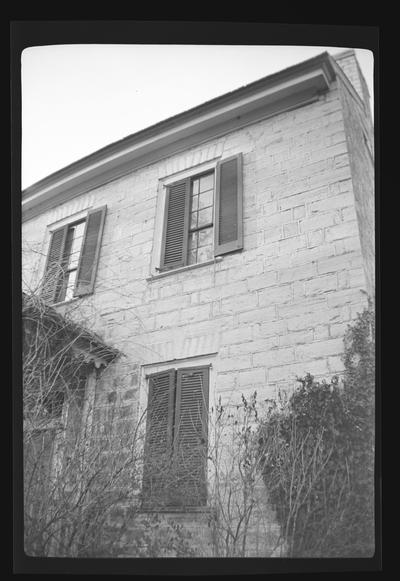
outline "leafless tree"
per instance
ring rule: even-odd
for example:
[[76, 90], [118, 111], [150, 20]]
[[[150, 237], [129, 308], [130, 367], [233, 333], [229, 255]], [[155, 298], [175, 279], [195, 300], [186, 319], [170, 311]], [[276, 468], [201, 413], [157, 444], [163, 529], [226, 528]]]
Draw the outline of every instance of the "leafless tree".
[[213, 434], [209, 447], [210, 475], [210, 487], [209, 491], [211, 510], [211, 522], [213, 555], [219, 557], [274, 556], [281, 550], [279, 530], [274, 524], [274, 515], [269, 506], [266, 498], [262, 475], [262, 455], [260, 451], [258, 430], [259, 422], [259, 410], [256, 391], [248, 399], [242, 394], [240, 403], [234, 404], [222, 405], [220, 399], [211, 417]]
[[[104, 406], [97, 403], [96, 385], [100, 378], [105, 382], [107, 371], [97, 365], [105, 355], [113, 357], [113, 351], [103, 346], [85, 329], [60, 315], [46, 304], [38, 295], [25, 293], [23, 306], [24, 478], [24, 532], [26, 553], [33, 556], [96, 557], [114, 556], [126, 553], [130, 556], [149, 556], [157, 552], [184, 553], [187, 548], [180, 528], [159, 518], [143, 515], [140, 499], [145, 429], [145, 413], [131, 421], [125, 421], [122, 402], [117, 392]], [[96, 352], [86, 353], [84, 347], [89, 338]]]

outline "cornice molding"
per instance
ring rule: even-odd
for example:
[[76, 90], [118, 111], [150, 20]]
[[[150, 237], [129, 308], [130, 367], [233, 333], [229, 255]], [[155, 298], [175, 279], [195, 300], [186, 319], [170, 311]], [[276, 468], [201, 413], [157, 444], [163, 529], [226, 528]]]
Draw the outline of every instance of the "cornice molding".
[[91, 190], [180, 151], [225, 134], [257, 121], [306, 104], [318, 98], [319, 94], [328, 90], [336, 75], [334, 64], [328, 53], [323, 54], [221, 96], [111, 144], [39, 181], [22, 192], [22, 219], [25, 221], [53, 207]]

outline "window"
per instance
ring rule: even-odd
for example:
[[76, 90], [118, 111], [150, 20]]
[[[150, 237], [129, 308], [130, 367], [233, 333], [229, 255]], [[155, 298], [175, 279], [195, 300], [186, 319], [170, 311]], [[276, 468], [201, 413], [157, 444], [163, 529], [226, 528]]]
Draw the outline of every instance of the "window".
[[82, 412], [87, 376], [87, 372], [83, 366], [73, 377], [68, 377], [68, 387], [65, 387], [67, 381], [63, 380], [64, 385], [55, 386], [47, 393], [43, 399], [43, 411], [46, 416], [51, 419], [61, 419], [65, 405], [68, 407], [68, 421], [71, 423], [74, 414], [76, 415], [78, 409], [80, 417]]
[[207, 419], [208, 413], [209, 368], [204, 366], [169, 370], [149, 375], [149, 396], [147, 412], [147, 420], [143, 482], [143, 507], [171, 508], [198, 507], [206, 504]]
[[56, 303], [70, 300], [74, 297], [83, 296], [93, 292], [106, 209], [105, 207], [90, 211], [85, 218], [52, 231], [42, 289], [42, 297], [50, 303]]
[[160, 270], [167, 270], [208, 261], [216, 256], [242, 249], [243, 245], [242, 210], [242, 156], [238, 155], [218, 162], [215, 171], [203, 173], [175, 182], [167, 187]]
[[188, 264], [194, 264], [208, 260], [213, 257], [213, 215], [214, 181], [214, 173], [208, 173], [208, 174], [191, 179], [190, 193], [189, 241], [188, 250]]
[[57, 302], [70, 300], [73, 296], [80, 253], [82, 248], [84, 228], [85, 228], [85, 221], [83, 221], [67, 227], [66, 233], [66, 237], [63, 260], [64, 260], [64, 270], [61, 276], [59, 294], [57, 298]]

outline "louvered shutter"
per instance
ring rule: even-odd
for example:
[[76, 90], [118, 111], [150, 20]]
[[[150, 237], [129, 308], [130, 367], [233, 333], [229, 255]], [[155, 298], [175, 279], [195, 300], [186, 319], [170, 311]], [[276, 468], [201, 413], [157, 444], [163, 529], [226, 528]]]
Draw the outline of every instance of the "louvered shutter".
[[242, 189], [242, 154], [224, 160], [217, 163], [216, 188], [215, 231], [215, 255], [217, 256], [243, 248], [243, 212]]
[[206, 504], [206, 478], [207, 434], [209, 375], [209, 367], [197, 367], [193, 368], [181, 369], [177, 371], [177, 383], [174, 444], [174, 472], [176, 480], [175, 493], [171, 504], [185, 506], [197, 506]]
[[50, 243], [45, 270], [41, 293], [43, 300], [52, 303], [56, 302], [60, 286], [62, 271], [62, 265], [65, 245], [68, 227], [66, 226], [52, 232]]
[[149, 395], [147, 413], [146, 435], [142, 492], [144, 505], [162, 506], [168, 503], [168, 489], [171, 478], [171, 471], [172, 437], [174, 406], [175, 369], [149, 375]]
[[189, 218], [190, 180], [188, 179], [172, 185], [167, 188], [166, 199], [166, 205], [163, 236], [161, 263], [161, 269], [167, 269], [180, 267], [185, 265], [187, 261], [187, 253]]
[[78, 266], [76, 284], [74, 292], [74, 296], [82, 296], [93, 292], [99, 257], [101, 241], [106, 213], [106, 206], [88, 212], [85, 228], [83, 243]]

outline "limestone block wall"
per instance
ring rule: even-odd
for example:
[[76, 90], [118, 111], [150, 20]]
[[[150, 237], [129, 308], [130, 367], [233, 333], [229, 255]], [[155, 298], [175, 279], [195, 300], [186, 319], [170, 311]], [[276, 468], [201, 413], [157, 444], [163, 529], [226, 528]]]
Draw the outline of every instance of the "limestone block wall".
[[[38, 280], [43, 272], [49, 239], [48, 226], [76, 216], [90, 208], [108, 204], [94, 295], [56, 307], [63, 312], [68, 312], [101, 336], [104, 341], [123, 352], [124, 356], [100, 380], [97, 406], [106, 406], [111, 393], [124, 402], [123, 421], [133, 421], [147, 389], [145, 374], [150, 367], [162, 364], [178, 368], [181, 361], [194, 361], [201, 356], [212, 363], [210, 409], [220, 396], [223, 403], [236, 402], [256, 389], [260, 402], [296, 385], [296, 376], [309, 372], [320, 378], [342, 372], [343, 335], [347, 326], [365, 306], [370, 270], [364, 263], [371, 258], [370, 227], [363, 191], [357, 180], [362, 180], [363, 166], [353, 147], [359, 131], [356, 118], [349, 122], [351, 104], [336, 82], [330, 91], [311, 104], [273, 116], [142, 168], [69, 201], [23, 224], [23, 241], [39, 249], [34, 261], [27, 258], [24, 264], [27, 279]], [[181, 173], [238, 153], [243, 153], [244, 251], [224, 256], [220, 261], [160, 277], [151, 276], [154, 257], [157, 205], [161, 180]]]
[[[371, 139], [373, 139], [373, 122], [371, 113], [370, 98], [369, 90], [365, 79], [356, 57], [355, 49], [348, 49], [335, 55], [335, 60], [348, 79], [363, 103], [362, 112], [363, 123], [367, 125], [368, 129], [371, 133]], [[373, 52], [370, 50], [370, 56], [374, 58]]]
[[363, 260], [367, 283], [367, 290], [372, 298], [375, 294], [375, 207], [374, 184], [374, 150], [373, 135], [366, 121], [365, 109], [359, 101], [355, 99], [344, 83], [339, 81], [341, 98], [347, 139], [355, 202], [355, 207], [359, 228]]
[[[341, 372], [342, 335], [346, 326], [365, 303], [366, 283], [357, 217], [354, 181], [352, 177], [342, 102], [337, 89], [321, 96], [318, 102], [262, 121], [137, 171], [66, 203], [24, 224], [24, 242], [32, 241], [43, 249], [36, 272], [43, 270], [49, 237], [47, 226], [92, 207], [107, 204], [108, 208], [94, 295], [59, 308], [74, 311], [107, 342], [124, 352], [128, 361], [142, 364], [216, 353], [217, 392], [223, 396], [257, 388], [267, 396], [273, 396], [279, 387], [291, 386], [296, 375], [309, 371], [319, 376]], [[224, 256], [221, 262], [149, 280], [159, 180], [182, 170], [193, 168], [206, 161], [239, 153], [243, 153], [244, 179], [244, 248], [242, 252]]]

